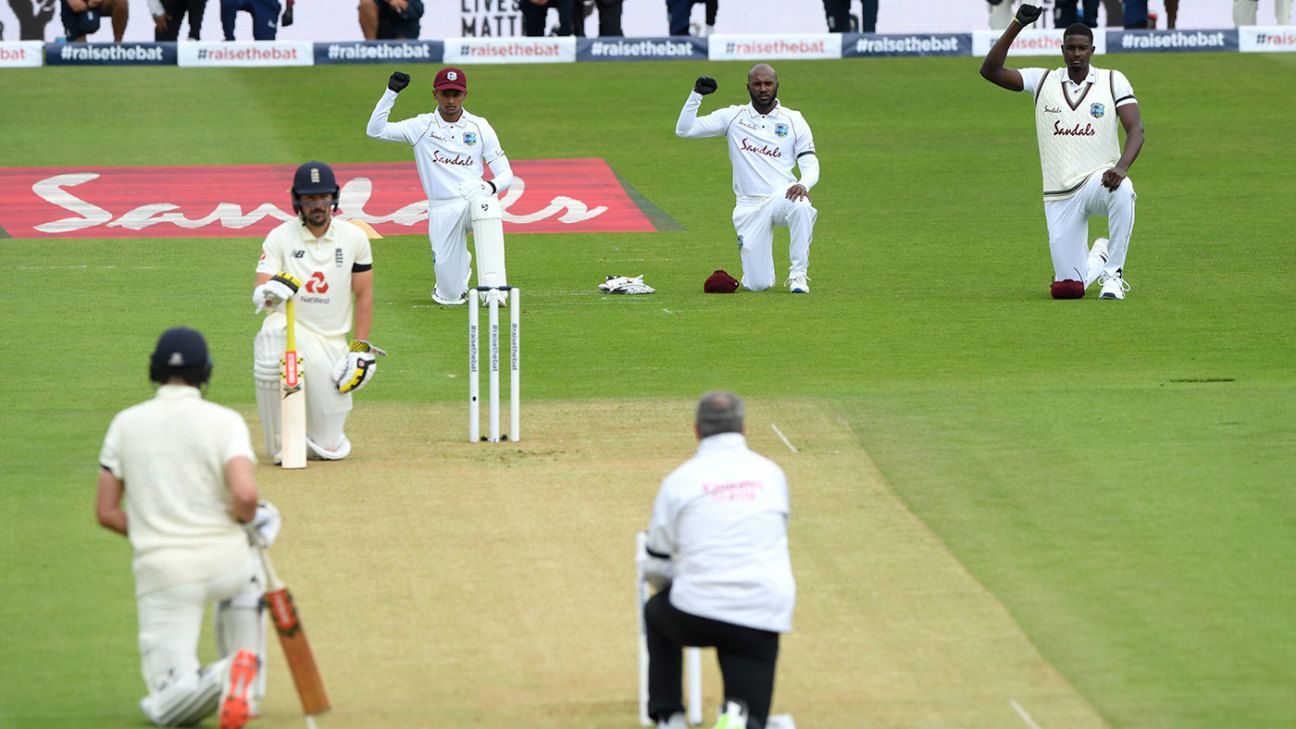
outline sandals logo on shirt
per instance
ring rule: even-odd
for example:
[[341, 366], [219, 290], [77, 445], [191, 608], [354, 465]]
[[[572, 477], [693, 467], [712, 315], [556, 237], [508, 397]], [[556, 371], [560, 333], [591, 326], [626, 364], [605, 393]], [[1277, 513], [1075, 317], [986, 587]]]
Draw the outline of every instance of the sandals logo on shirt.
[[787, 124], [783, 123], [778, 123], [775, 127], [775, 135], [781, 138], [787, 136], [789, 132], [789, 128]]
[[463, 140], [466, 145], [471, 146], [475, 145], [477, 141], [477, 134], [474, 132], [465, 132], [463, 135]]
[[1093, 117], [1100, 120], [1105, 114], [1105, 105], [1101, 103], [1093, 103], [1090, 108], [1090, 112]]

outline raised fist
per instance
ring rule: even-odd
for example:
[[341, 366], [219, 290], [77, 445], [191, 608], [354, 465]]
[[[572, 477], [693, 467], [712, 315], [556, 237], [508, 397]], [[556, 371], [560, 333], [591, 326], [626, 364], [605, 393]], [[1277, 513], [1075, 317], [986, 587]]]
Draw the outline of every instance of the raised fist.
[[713, 78], [706, 76], [700, 76], [695, 83], [694, 91], [704, 96], [715, 92], [718, 87], [717, 81]]
[[1027, 4], [1021, 4], [1018, 8], [1014, 17], [1020, 25], [1024, 27], [1034, 23], [1040, 16], [1042, 11], [1041, 7]]
[[[408, 86], [410, 79], [410, 75], [396, 70], [391, 76], [387, 87], [391, 90], [398, 93]], [[1038, 9], [1036, 9], [1036, 15], [1038, 15]]]

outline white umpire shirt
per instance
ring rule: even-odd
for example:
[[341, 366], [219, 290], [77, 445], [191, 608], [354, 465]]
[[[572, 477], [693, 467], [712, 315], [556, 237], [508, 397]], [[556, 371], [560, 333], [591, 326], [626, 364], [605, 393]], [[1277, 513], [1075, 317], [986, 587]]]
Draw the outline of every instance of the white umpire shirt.
[[100, 464], [123, 482], [129, 539], [134, 549], [134, 566], [137, 596], [175, 584], [203, 581], [236, 570], [250, 558], [247, 536], [232, 514], [232, 499], [225, 480], [225, 464], [239, 455], [255, 461], [247, 426], [238, 412], [204, 400], [196, 387], [163, 384], [153, 399], [121, 411], [110, 424], [99, 458]]
[[749, 450], [741, 433], [724, 433], [701, 439], [696, 455], [664, 479], [654, 505], [647, 543], [649, 552], [674, 556], [674, 574], [670, 596], [671, 604], [686, 613], [761, 630], [789, 632], [796, 594], [788, 549], [787, 528], [790, 505], [786, 478], [779, 465]]
[[375, 107], [367, 126], [367, 136], [394, 142], [404, 142], [412, 146], [421, 183], [429, 200], [461, 198], [461, 187], [465, 182], [481, 182], [486, 165], [491, 168], [497, 193], [505, 191], [512, 179], [511, 168], [494, 129], [484, 118], [463, 110], [458, 121], [451, 123], [442, 119], [438, 110], [398, 122], [386, 121], [398, 94], [388, 89]]
[[754, 202], [783, 191], [797, 181], [792, 168], [803, 162], [801, 183], [808, 191], [818, 182], [818, 167], [812, 133], [801, 113], [783, 106], [777, 101], [769, 114], [759, 114], [752, 104], [730, 106], [700, 117], [696, 117], [704, 96], [694, 91], [689, 96], [678, 118], [676, 132], [681, 138], [727, 137], [733, 172], [733, 190], [739, 202]]

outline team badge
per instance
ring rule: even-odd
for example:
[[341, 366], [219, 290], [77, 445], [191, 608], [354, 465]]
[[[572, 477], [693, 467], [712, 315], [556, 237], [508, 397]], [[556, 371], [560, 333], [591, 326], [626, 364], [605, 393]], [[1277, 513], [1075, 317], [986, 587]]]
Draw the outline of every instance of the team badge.
[[1099, 119], [1103, 117], [1105, 113], [1105, 105], [1101, 103], [1093, 103], [1090, 108], [1090, 112], [1093, 117]]
[[777, 123], [775, 126], [775, 132], [776, 136], [780, 137], [787, 137], [789, 130], [788, 125], [784, 123]]
[[454, 71], [449, 71], [446, 75], [447, 80], [454, 81], [458, 80], [458, 74]]
[[477, 141], [477, 134], [474, 132], [465, 132], [463, 135], [463, 140], [466, 145], [471, 146], [475, 145]]

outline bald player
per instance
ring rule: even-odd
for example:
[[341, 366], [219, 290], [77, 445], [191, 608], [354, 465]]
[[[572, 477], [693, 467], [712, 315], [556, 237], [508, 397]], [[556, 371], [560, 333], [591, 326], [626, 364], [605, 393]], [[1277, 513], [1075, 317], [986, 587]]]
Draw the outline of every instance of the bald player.
[[254, 340], [254, 367], [258, 410], [262, 420], [266, 449], [276, 463], [280, 461], [280, 362], [286, 348], [285, 300], [295, 298], [296, 338], [304, 373], [308, 457], [320, 460], [339, 460], [350, 454], [352, 446], [343, 429], [352, 405], [352, 393], [364, 387], [376, 373], [376, 356], [386, 353], [369, 343], [373, 314], [373, 258], [368, 236], [359, 228], [334, 217], [340, 191], [333, 171], [326, 163], [311, 161], [297, 168], [291, 190], [293, 207], [300, 217], [277, 226], [265, 239], [256, 269], [252, 299], [258, 313], [268, 313]]
[[[743, 269], [742, 285], [753, 292], [768, 289], [775, 284], [775, 270], [772, 253], [773, 227], [787, 227], [790, 236], [788, 288], [793, 293], [808, 293], [808, 258], [817, 211], [811, 204], [809, 192], [819, 179], [819, 166], [810, 129], [800, 112], [782, 106], [777, 97], [779, 86], [774, 68], [759, 63], [750, 70], [746, 83], [751, 103], [726, 107], [699, 118], [697, 114], [704, 96], [715, 92], [719, 84], [711, 77], [699, 77], [677, 120], [676, 135], [683, 138], [727, 137], [736, 203], [732, 216]], [[793, 167], [800, 168], [800, 181], [793, 175]]]
[[[1129, 287], [1122, 277], [1135, 216], [1135, 190], [1127, 175], [1144, 142], [1143, 124], [1132, 86], [1121, 72], [1093, 67], [1090, 62], [1094, 49], [1092, 31], [1082, 23], [1073, 24], [1064, 31], [1062, 51], [1065, 67], [1049, 70], [1039, 68], [1015, 69], [1004, 67], [1009, 48], [1023, 27], [1037, 20], [1041, 8], [1024, 4], [983, 61], [980, 75], [998, 86], [1016, 92], [1029, 92], [1033, 99], [1043, 179], [1043, 195], [1054, 273], [1050, 291], [1054, 299], [1081, 299], [1090, 284], [1101, 278], [1100, 300], [1123, 300]], [[1109, 236], [1095, 240], [1091, 249], [1087, 246], [1089, 217], [1106, 216]], [[1119, 133], [1122, 127], [1126, 137], [1122, 148]]]
[[[467, 233], [474, 231], [479, 286], [506, 286], [500, 209], [496, 195], [507, 190], [515, 177], [496, 133], [487, 120], [463, 108], [468, 92], [466, 75], [461, 68], [446, 67], [437, 72], [433, 82], [435, 111], [398, 122], [387, 121], [399, 93], [410, 84], [410, 75], [394, 71], [367, 124], [368, 137], [411, 145], [423, 188], [428, 199], [428, 230], [436, 281], [431, 297], [436, 304], [451, 306], [466, 303], [472, 258], [467, 249]], [[482, 179], [487, 166], [493, 173], [490, 182]], [[503, 305], [508, 298], [492, 290]]]

